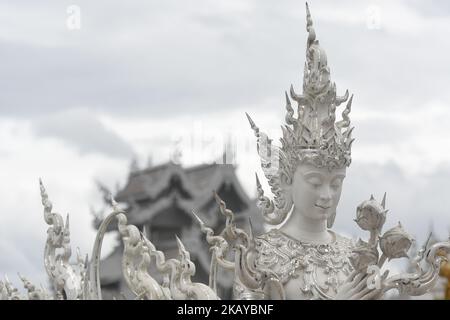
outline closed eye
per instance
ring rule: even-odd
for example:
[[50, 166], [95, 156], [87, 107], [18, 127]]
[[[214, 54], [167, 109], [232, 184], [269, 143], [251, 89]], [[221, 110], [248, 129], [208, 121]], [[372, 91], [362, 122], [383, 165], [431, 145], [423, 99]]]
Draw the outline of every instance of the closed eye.
[[338, 178], [334, 180], [333, 181], [331, 185], [331, 187], [335, 188], [339, 188], [342, 184], [343, 180], [343, 178]]
[[318, 186], [322, 185], [322, 180], [320, 178], [316, 177], [311, 177], [307, 179], [307, 182], [312, 185], [317, 187]]

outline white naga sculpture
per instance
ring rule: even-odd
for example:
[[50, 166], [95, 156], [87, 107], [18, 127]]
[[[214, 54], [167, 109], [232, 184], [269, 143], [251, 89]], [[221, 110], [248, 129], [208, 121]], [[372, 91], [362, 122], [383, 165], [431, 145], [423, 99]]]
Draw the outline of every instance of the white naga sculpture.
[[[275, 147], [247, 114], [248, 119], [257, 139], [257, 148], [263, 170], [274, 196], [273, 201], [266, 197], [257, 176], [256, 181], [260, 209], [267, 223], [275, 226], [272, 231], [254, 237], [250, 224], [248, 233], [235, 225], [233, 213], [216, 194], [216, 199], [221, 212], [226, 218], [225, 228], [217, 235], [193, 213], [212, 251], [209, 284], [195, 283], [190, 279], [195, 273], [195, 267], [188, 252], [178, 238], [179, 259], [166, 259], [164, 253], [157, 250], [150, 240], [133, 225], [128, 225], [125, 214], [111, 198], [113, 211], [100, 225], [91, 258], [78, 256], [77, 264], [68, 263], [71, 255], [68, 216], [64, 224], [62, 216], [52, 212], [52, 205], [41, 182], [41, 192], [45, 221], [49, 226], [45, 254], [45, 268], [54, 288], [54, 295], [49, 294], [44, 288], [37, 288], [21, 276], [29, 295], [22, 294], [7, 280], [0, 283], [0, 299], [101, 299], [99, 267], [102, 241], [108, 225], [116, 219], [124, 245], [122, 264], [124, 278], [137, 299], [217, 299], [216, 276], [224, 268], [235, 273], [234, 297], [238, 299], [381, 299], [389, 290], [396, 289], [403, 295], [422, 295], [433, 287], [438, 277], [443, 252], [450, 253], [450, 242], [441, 242], [430, 246], [426, 243], [414, 259], [415, 272], [390, 275], [384, 263], [388, 260], [405, 257], [413, 241], [400, 224], [382, 233], [387, 211], [385, 194], [380, 204], [373, 196], [357, 207], [355, 221], [360, 228], [369, 232], [369, 239], [355, 242], [331, 231], [347, 168], [351, 161], [352, 129], [349, 117], [352, 101], [347, 91], [344, 96], [337, 96], [335, 83], [331, 82], [326, 55], [316, 37], [308, 7], [307, 8], [307, 28], [308, 34], [303, 87], [303, 93], [299, 94], [291, 87], [290, 98], [286, 92], [286, 114], [281, 147]], [[152, 263], [163, 279], [159, 282], [148, 272]], [[336, 121], [336, 109], [343, 103], [342, 120]], [[297, 102], [297, 112], [292, 108], [291, 99]]]

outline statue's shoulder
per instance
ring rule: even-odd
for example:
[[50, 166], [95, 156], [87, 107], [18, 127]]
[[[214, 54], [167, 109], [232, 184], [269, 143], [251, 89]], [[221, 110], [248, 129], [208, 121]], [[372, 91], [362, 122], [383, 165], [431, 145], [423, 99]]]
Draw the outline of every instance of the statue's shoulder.
[[288, 247], [288, 240], [281, 232], [276, 229], [273, 229], [269, 231], [260, 235], [255, 238], [256, 244], [256, 249], [258, 253], [258, 259], [260, 263], [269, 264], [273, 264], [276, 260], [277, 262], [279, 257], [286, 254], [283, 254], [284, 248]]
[[337, 246], [350, 248], [354, 247], [355, 244], [354, 240], [346, 236], [344, 236], [335, 232], [334, 233], [336, 238], [335, 243], [339, 245]]
[[271, 252], [282, 247], [287, 244], [288, 240], [278, 229], [273, 229], [256, 237], [256, 247], [259, 253], [262, 254], [267, 252]]
[[270, 269], [275, 273], [282, 282], [285, 282], [292, 274], [298, 266], [299, 260], [304, 255], [305, 251], [301, 244], [297, 243], [277, 229], [273, 229], [255, 238], [257, 255], [255, 263], [259, 269]]
[[279, 241], [282, 237], [282, 233], [277, 229], [272, 229], [268, 231], [257, 236], [256, 239], [257, 243], [259, 241], [270, 241], [268, 242]]

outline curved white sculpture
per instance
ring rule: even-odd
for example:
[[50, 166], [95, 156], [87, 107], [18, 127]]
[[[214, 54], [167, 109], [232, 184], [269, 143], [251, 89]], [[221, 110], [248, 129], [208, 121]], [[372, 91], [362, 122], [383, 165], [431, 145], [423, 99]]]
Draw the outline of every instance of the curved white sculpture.
[[[220, 268], [235, 272], [234, 297], [238, 299], [381, 299], [388, 290], [397, 289], [404, 295], [422, 295], [433, 287], [438, 277], [443, 252], [450, 254], [450, 242], [441, 242], [430, 246], [426, 243], [414, 259], [415, 272], [391, 275], [384, 265], [387, 260], [406, 257], [413, 240], [405, 231], [400, 224], [382, 233], [386, 217], [386, 194], [380, 203], [372, 196], [358, 206], [355, 221], [360, 228], [369, 232], [369, 239], [355, 242], [331, 231], [347, 168], [351, 162], [352, 129], [349, 116], [352, 100], [347, 90], [343, 96], [336, 95], [336, 86], [331, 80], [325, 52], [317, 39], [309, 10], [307, 5], [307, 50], [302, 94], [297, 94], [291, 85], [290, 96], [286, 93], [286, 114], [281, 147], [276, 147], [247, 114], [250, 125], [257, 138], [257, 150], [261, 160], [261, 166], [274, 196], [273, 200], [264, 195], [258, 176], [256, 177], [259, 205], [266, 222], [275, 226], [272, 230], [262, 235], [254, 236], [251, 229], [247, 232], [236, 226], [233, 212], [226, 208], [226, 204], [215, 194], [217, 203], [226, 220], [225, 228], [217, 235], [193, 212], [212, 252], [209, 284], [193, 283], [190, 278], [195, 274], [195, 266], [190, 259], [190, 254], [178, 238], [179, 259], [166, 259], [163, 252], [157, 250], [150, 240], [133, 225], [128, 225], [125, 214], [111, 197], [113, 211], [100, 225], [90, 261], [78, 254], [78, 265], [71, 265], [69, 261], [71, 254], [68, 217], [65, 224], [61, 215], [52, 212], [52, 205], [42, 183], [40, 187], [45, 221], [49, 226], [44, 259], [46, 271], [54, 287], [54, 297], [42, 288], [38, 289], [25, 278], [20, 276], [29, 294], [23, 295], [7, 280], [0, 283], [0, 299], [101, 299], [99, 267], [102, 241], [109, 224], [116, 220], [124, 246], [122, 268], [126, 282], [137, 299], [217, 299], [216, 278]], [[153, 262], [162, 278], [161, 284], [149, 272], [149, 267]], [[336, 109], [343, 103], [342, 119], [336, 121]], [[291, 99], [298, 103], [296, 113], [291, 104]]]

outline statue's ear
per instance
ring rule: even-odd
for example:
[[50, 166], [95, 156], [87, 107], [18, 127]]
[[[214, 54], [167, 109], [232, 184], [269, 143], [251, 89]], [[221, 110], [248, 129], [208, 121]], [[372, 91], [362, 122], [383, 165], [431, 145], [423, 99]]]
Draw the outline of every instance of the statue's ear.
[[284, 172], [280, 173], [279, 172], [280, 182], [281, 186], [284, 188], [290, 187], [291, 186], [293, 181], [293, 177], [289, 176]]
[[327, 228], [332, 228], [332, 227], [334, 224], [335, 219], [336, 215], [336, 211], [334, 212], [333, 212], [327, 220]]
[[280, 176], [280, 185], [282, 189], [286, 196], [290, 197], [288, 198], [292, 197], [292, 178], [288, 177], [284, 174], [283, 174], [281, 175]]

